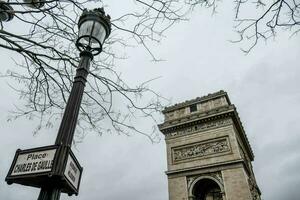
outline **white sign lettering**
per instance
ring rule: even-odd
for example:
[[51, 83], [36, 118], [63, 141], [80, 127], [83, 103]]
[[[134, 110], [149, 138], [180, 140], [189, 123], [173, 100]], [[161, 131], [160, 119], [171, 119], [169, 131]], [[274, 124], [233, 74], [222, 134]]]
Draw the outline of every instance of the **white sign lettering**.
[[33, 152], [29, 153], [21, 154], [18, 155], [17, 159], [12, 171], [11, 176], [29, 174], [34, 173], [38, 173], [51, 171], [56, 150], [57, 149], [50, 149], [52, 150], [48, 150]]
[[81, 174], [80, 168], [78, 167], [73, 159], [69, 153], [66, 167], [64, 173], [65, 176], [71, 183], [77, 190], [78, 188], [80, 176], [80, 172]]

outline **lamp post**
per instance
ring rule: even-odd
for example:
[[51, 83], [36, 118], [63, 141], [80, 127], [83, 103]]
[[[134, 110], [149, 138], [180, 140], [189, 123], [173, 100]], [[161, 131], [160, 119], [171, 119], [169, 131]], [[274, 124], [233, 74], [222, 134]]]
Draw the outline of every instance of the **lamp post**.
[[[76, 46], [80, 52], [80, 61], [76, 73], [71, 91], [64, 113], [56, 139], [55, 144], [59, 146], [60, 150], [59, 153], [60, 155], [57, 163], [56, 170], [62, 170], [63, 164], [67, 158], [69, 148], [71, 147], [76, 125], [86, 81], [89, 73], [90, 63], [94, 56], [101, 53], [103, 44], [111, 32], [110, 15], [105, 15], [104, 8], [98, 8], [93, 10], [84, 10], [79, 20], [78, 25], [79, 31], [78, 38], [76, 42]], [[61, 188], [52, 186], [43, 188], [41, 189], [38, 200], [57, 200], [60, 198]]]
[[[54, 145], [24, 150], [17, 150], [13, 163], [6, 178], [8, 184], [16, 183], [41, 188], [38, 200], [59, 200], [62, 191], [70, 195], [78, 193], [82, 169], [71, 150], [72, 143], [84, 90], [85, 84], [89, 73], [90, 63], [94, 56], [100, 54], [105, 40], [110, 35], [111, 29], [110, 16], [106, 15], [103, 8], [98, 8], [91, 10], [85, 9], [79, 19], [78, 25], [79, 31], [76, 46], [80, 53], [80, 61], [74, 79], [72, 88], [70, 94]], [[3, 7], [6, 4], [0, 4], [0, 9], [5, 10], [12, 10], [11, 6]], [[34, 0], [32, 5], [35, 7], [39, 6], [38, 1]], [[5, 21], [9, 21], [13, 16], [4, 16]], [[0, 14], [5, 13], [0, 10]], [[26, 2], [30, 0], [23, 0]]]
[[79, 20], [78, 27], [79, 25], [79, 33], [78, 38], [76, 42], [76, 46], [80, 52], [80, 60], [79, 65], [77, 69], [72, 88], [65, 110], [64, 114], [58, 133], [55, 144], [60, 145], [66, 145], [71, 147], [74, 133], [76, 125], [81, 102], [87, 77], [89, 73], [90, 62], [93, 58], [94, 55], [98, 55], [102, 50], [102, 46], [105, 40], [109, 35], [111, 30], [110, 19], [109, 15], [105, 15], [103, 8], [99, 8], [92, 10], [84, 10]]

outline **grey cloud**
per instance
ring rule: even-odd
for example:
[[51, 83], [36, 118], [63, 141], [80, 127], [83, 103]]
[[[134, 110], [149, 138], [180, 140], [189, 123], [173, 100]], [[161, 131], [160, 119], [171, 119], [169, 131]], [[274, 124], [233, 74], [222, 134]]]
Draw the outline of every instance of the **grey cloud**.
[[[258, 183], [262, 191], [264, 200], [298, 200], [300, 195], [300, 178], [297, 171], [300, 167], [299, 153], [300, 129], [299, 123], [300, 117], [300, 78], [299, 58], [300, 52], [299, 37], [290, 39], [286, 36], [278, 37], [276, 42], [269, 41], [267, 45], [260, 45], [246, 57], [239, 49], [239, 46], [228, 42], [232, 35], [232, 24], [231, 7], [224, 7], [219, 14], [212, 18], [209, 13], [195, 13], [189, 22], [180, 24], [169, 31], [166, 39], [159, 47], [155, 48], [155, 53], [166, 59], [166, 62], [156, 63], [148, 62], [148, 57], [139, 49], [130, 50], [131, 59], [117, 62], [124, 75], [133, 85], [136, 81], [161, 76], [158, 80], [152, 83], [154, 89], [168, 98], [172, 98], [175, 103], [200, 96], [223, 89], [228, 91], [232, 102], [236, 105], [255, 154], [254, 168]], [[99, 199], [166, 200], [168, 195], [167, 178], [164, 172], [166, 168], [166, 153], [163, 139], [159, 144], [152, 144], [143, 136], [133, 136], [129, 137], [110, 135], [99, 136], [91, 134], [86, 137], [83, 143], [78, 145], [74, 152], [84, 169], [79, 197], [62, 195], [62, 200], [95, 200]], [[40, 190], [14, 184], [10, 186], [3, 182], [12, 160], [16, 148], [28, 148], [53, 144], [57, 128], [46, 130], [36, 136], [31, 135], [36, 122], [19, 120], [10, 123], [6, 123], [6, 113], [13, 108], [13, 104], [21, 103], [18, 98], [7, 86], [5, 81], [1, 78], [0, 83], [1, 98], [0, 105], [0, 134], [1, 138], [0, 153], [0, 198], [7, 200], [36, 199]], [[6, 67], [13, 65], [12, 61], [6, 60], [11, 54], [0, 50]], [[139, 126], [148, 127], [148, 123], [140, 120]]]

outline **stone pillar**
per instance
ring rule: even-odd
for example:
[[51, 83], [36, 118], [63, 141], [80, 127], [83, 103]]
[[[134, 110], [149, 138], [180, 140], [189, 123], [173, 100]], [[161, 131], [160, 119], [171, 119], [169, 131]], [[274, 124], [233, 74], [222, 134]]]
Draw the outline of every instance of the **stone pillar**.
[[[229, 99], [227, 92], [221, 91], [203, 97], [199, 97], [166, 108], [162, 111], [165, 116], [165, 122], [159, 125], [160, 131], [165, 135], [165, 139], [167, 150], [167, 157], [168, 169], [167, 171], [169, 187], [169, 200], [183, 200], [181, 199], [196, 200], [191, 192], [195, 183], [193, 177], [205, 177], [212, 180], [218, 184], [222, 193], [222, 200], [252, 200], [250, 188], [248, 181], [249, 177], [255, 177], [250, 163], [255, 159], [252, 150], [247, 138], [236, 109]], [[255, 181], [252, 182], [256, 185], [252, 188], [258, 188]], [[206, 181], [205, 184], [210, 184]]]

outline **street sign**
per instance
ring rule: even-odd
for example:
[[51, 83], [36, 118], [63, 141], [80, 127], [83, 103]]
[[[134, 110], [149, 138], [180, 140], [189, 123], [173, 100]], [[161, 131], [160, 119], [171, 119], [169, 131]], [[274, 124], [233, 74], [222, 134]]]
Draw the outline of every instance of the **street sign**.
[[80, 178], [81, 178], [81, 174], [82, 170], [80, 166], [79, 166], [77, 162], [75, 162], [70, 153], [68, 156], [68, 157], [65, 169], [64, 174], [66, 178], [76, 190], [78, 190]]
[[39, 150], [34, 152], [20, 154], [18, 155], [12, 171], [11, 176], [14, 176], [28, 174], [33, 174], [45, 172], [50, 172], [52, 169], [54, 157], [57, 149], [51, 149], [49, 150], [42, 150], [44, 151]]
[[47, 146], [24, 150], [17, 150], [12, 164], [6, 178], [8, 184], [16, 183], [28, 186], [37, 187], [48, 187], [52, 185], [57, 185], [61, 190], [61, 191], [70, 195], [74, 194], [78, 194], [81, 176], [83, 170], [76, 158], [72, 152], [70, 146], [52, 145], [51, 146]]
[[17, 149], [14, 159], [7, 176], [6, 179], [8, 183], [12, 183], [16, 180], [23, 180], [23, 178], [31, 178], [35, 179], [37, 177], [47, 176], [51, 176], [53, 169], [53, 165], [57, 156], [58, 146], [56, 145], [52, 145], [24, 150]]

